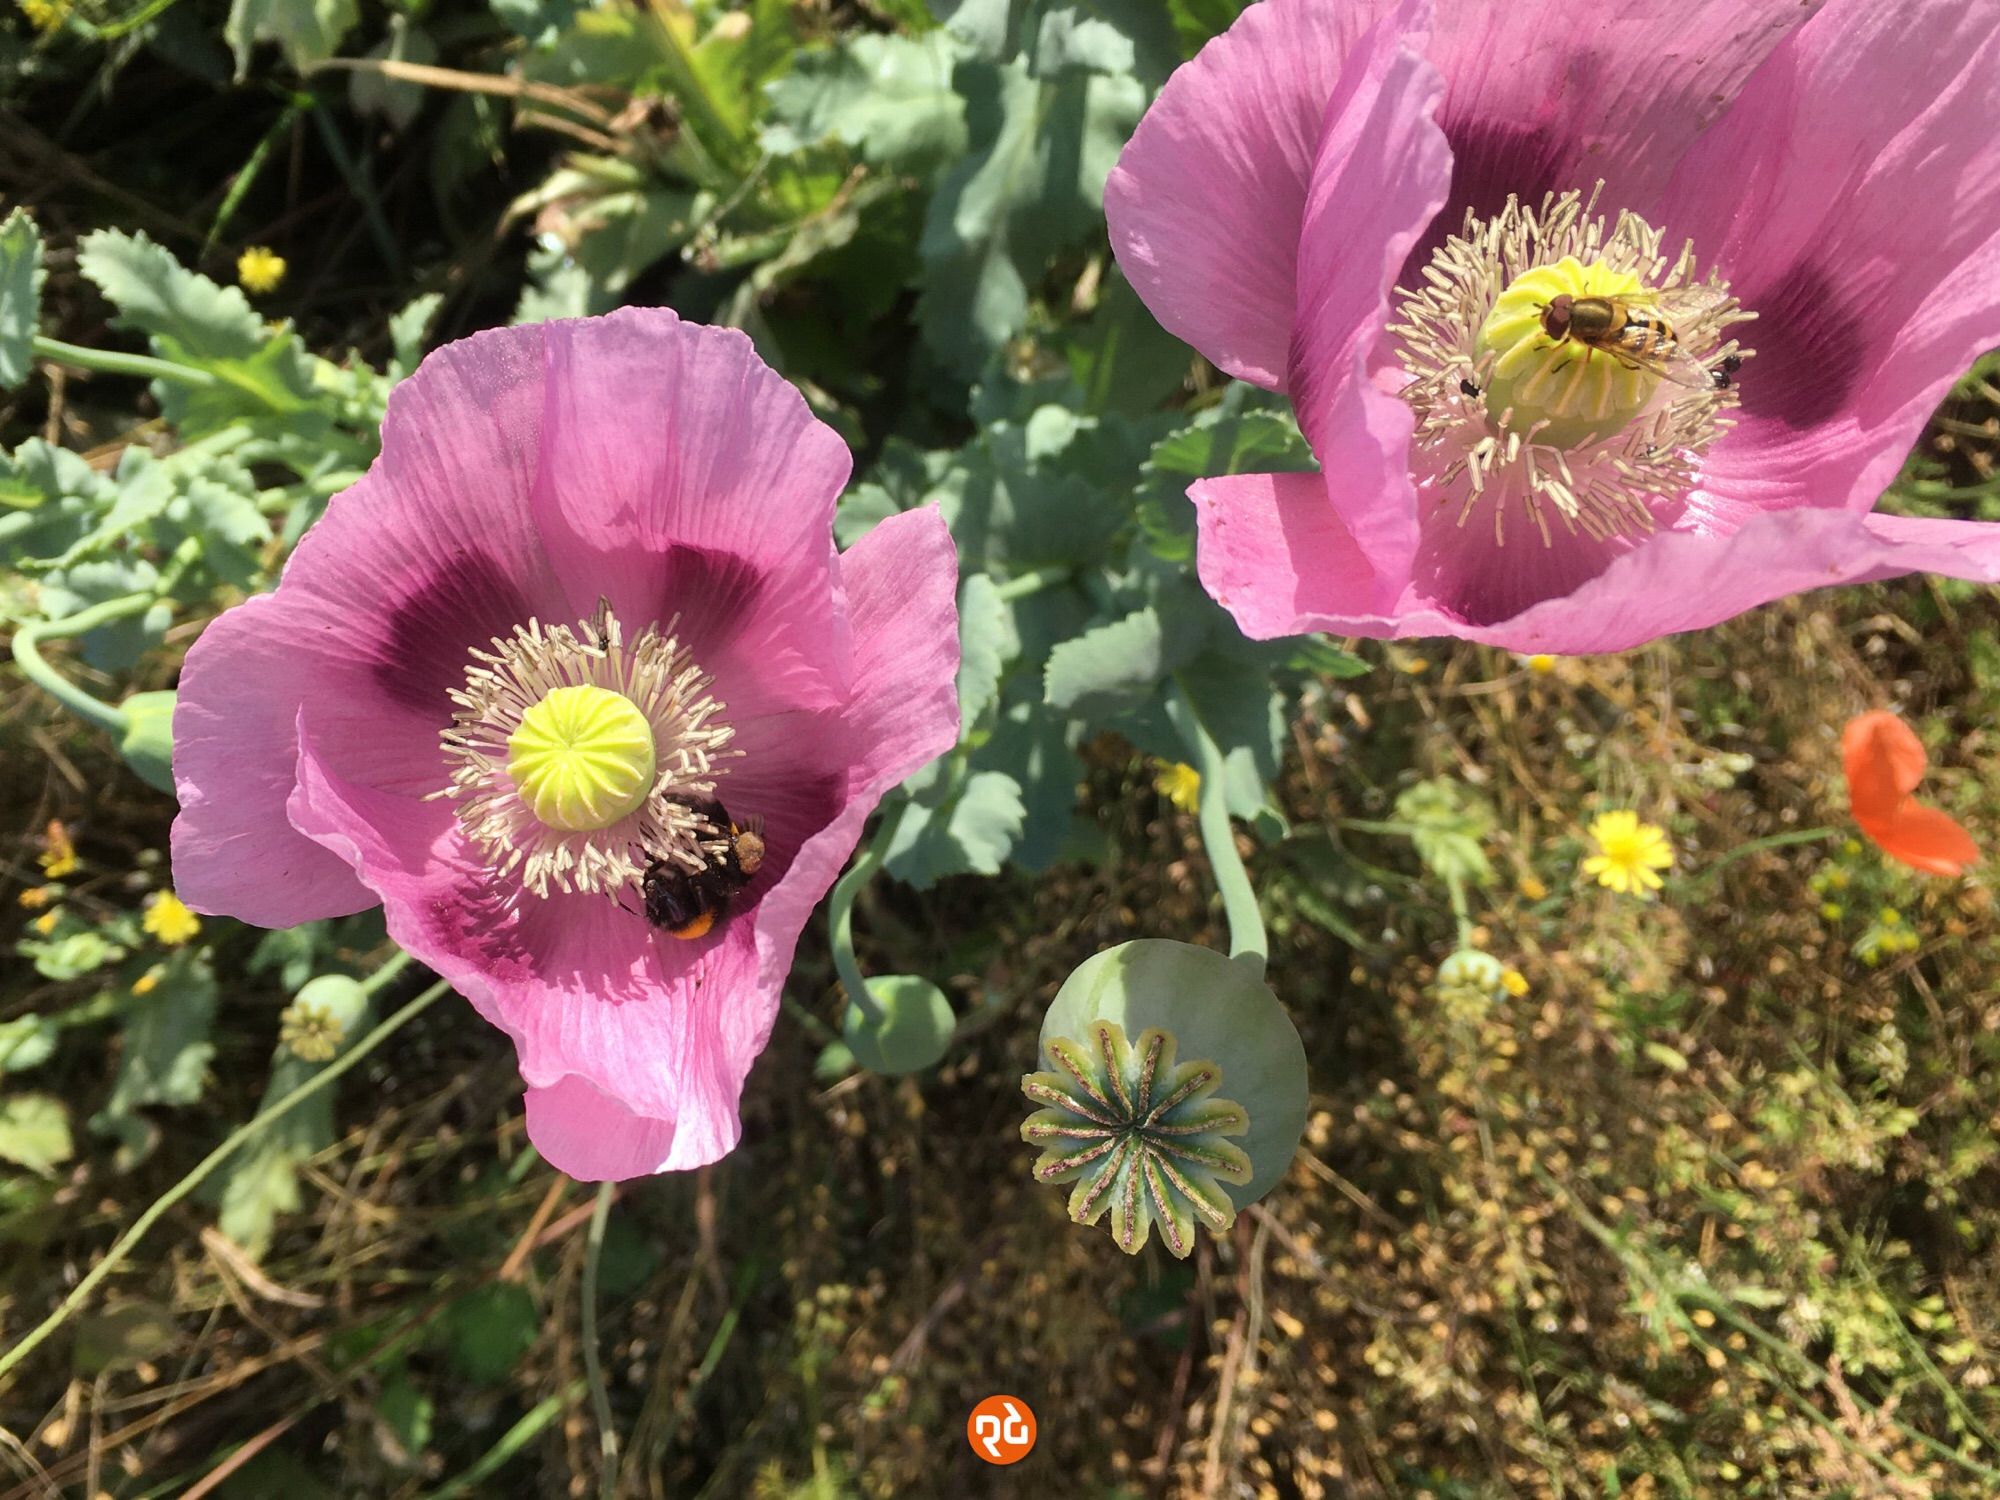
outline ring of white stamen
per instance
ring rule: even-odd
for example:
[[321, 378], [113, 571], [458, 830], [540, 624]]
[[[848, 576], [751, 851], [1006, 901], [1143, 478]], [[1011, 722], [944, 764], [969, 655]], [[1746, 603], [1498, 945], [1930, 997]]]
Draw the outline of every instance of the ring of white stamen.
[[1416, 286], [1399, 291], [1398, 357], [1408, 378], [1400, 394], [1415, 412], [1411, 471], [1420, 493], [1433, 507], [1456, 507], [1460, 527], [1490, 500], [1495, 545], [1507, 541], [1507, 516], [1517, 506], [1547, 546], [1553, 541], [1551, 514], [1565, 530], [1600, 540], [1652, 531], [1655, 506], [1684, 498], [1697, 483], [1702, 455], [1730, 424], [1726, 414], [1739, 400], [1733, 383], [1677, 384], [1645, 371], [1619, 372], [1598, 385], [1542, 335], [1507, 342], [1508, 319], [1489, 329], [1504, 296], [1520, 284], [1523, 298], [1538, 296], [1532, 276], [1574, 263], [1581, 295], [1606, 296], [1635, 285], [1651, 306], [1672, 306], [1677, 343], [1697, 370], [1712, 372], [1748, 354], [1726, 335], [1730, 326], [1755, 316], [1740, 309], [1718, 274], [1697, 277], [1691, 244], [1671, 259], [1660, 252], [1664, 234], [1627, 212], [1610, 227], [1594, 211], [1596, 197], [1569, 191], [1530, 211], [1513, 198], [1490, 220], [1467, 215], [1464, 229], [1438, 249]]
[[[713, 837], [694, 807], [712, 797], [732, 733], [706, 678], [675, 639], [674, 626], [650, 626], [630, 644], [606, 605], [593, 621], [575, 627], [545, 627], [535, 619], [472, 653], [464, 687], [449, 693], [456, 711], [440, 742], [451, 769], [449, 784], [431, 795], [452, 798], [460, 824], [499, 875], [517, 874], [522, 886], [540, 897], [554, 889], [615, 895], [641, 881], [649, 861], [668, 861], [696, 874], [709, 863], [702, 841]], [[650, 730], [655, 757], [649, 788], [629, 811], [600, 827], [560, 827], [562, 821], [589, 822], [589, 817], [546, 821], [510, 772], [511, 746], [536, 708], [567, 688], [603, 689], [630, 703]]]

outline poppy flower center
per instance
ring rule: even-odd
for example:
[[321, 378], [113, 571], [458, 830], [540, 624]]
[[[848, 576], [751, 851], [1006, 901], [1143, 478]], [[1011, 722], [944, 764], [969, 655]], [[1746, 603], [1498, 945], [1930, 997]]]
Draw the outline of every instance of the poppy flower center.
[[513, 876], [537, 897], [556, 889], [614, 896], [640, 885], [648, 868], [661, 862], [697, 874], [708, 866], [702, 839], [711, 836], [698, 809], [712, 799], [733, 732], [702, 673], [668, 627], [649, 626], [629, 643], [620, 623], [603, 604], [592, 621], [550, 628], [534, 620], [471, 654], [464, 687], [449, 693], [456, 712], [440, 738], [451, 782], [433, 795], [453, 799], [460, 825], [498, 876]]
[[654, 738], [647, 718], [631, 700], [606, 688], [579, 684], [555, 689], [523, 714], [519, 727], [508, 739], [507, 771], [525, 801], [543, 823], [560, 830], [576, 832], [600, 830], [636, 811], [649, 793], [657, 770]]
[[1663, 233], [1629, 212], [1610, 224], [1593, 212], [1596, 198], [1571, 191], [1530, 210], [1513, 199], [1491, 220], [1468, 215], [1463, 231], [1445, 242], [1415, 285], [1399, 291], [1398, 357], [1407, 377], [1401, 393], [1416, 414], [1412, 475], [1422, 496], [1462, 527], [1488, 511], [1496, 546], [1507, 543], [1510, 517], [1521, 516], [1549, 546], [1558, 528], [1598, 540], [1652, 531], [1656, 506], [1680, 500], [1695, 486], [1702, 454], [1728, 426], [1726, 413], [1738, 403], [1734, 377], [1746, 354], [1726, 333], [1747, 318], [1716, 273], [1698, 278], [1692, 245], [1673, 256], [1662, 254]]

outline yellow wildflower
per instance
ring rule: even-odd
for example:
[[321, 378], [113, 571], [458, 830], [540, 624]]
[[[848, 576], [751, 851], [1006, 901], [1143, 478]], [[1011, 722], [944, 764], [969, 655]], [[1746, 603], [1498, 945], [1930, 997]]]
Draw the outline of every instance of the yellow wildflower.
[[1526, 658], [1526, 665], [1529, 671], [1538, 675], [1550, 675], [1556, 670], [1557, 657], [1544, 653], [1537, 653]]
[[44, 873], [51, 880], [60, 879], [77, 871], [82, 866], [73, 842], [61, 820], [51, 819], [43, 836], [44, 849], [38, 860]]
[[50, 906], [62, 893], [62, 886], [47, 884], [22, 890], [17, 897], [20, 906], [29, 910], [39, 910]]
[[237, 262], [237, 274], [240, 285], [250, 294], [259, 295], [274, 291], [283, 281], [287, 268], [287, 262], [267, 246], [250, 246], [243, 251]]
[[31, 926], [38, 934], [46, 936], [52, 933], [57, 925], [59, 918], [59, 912], [49, 911], [34, 920]]
[[1539, 901], [1547, 897], [1549, 893], [1545, 884], [1533, 874], [1525, 874], [1517, 881], [1517, 887], [1522, 897], [1530, 901]]
[[1183, 763], [1158, 762], [1159, 768], [1154, 778], [1154, 787], [1159, 794], [1165, 797], [1176, 807], [1190, 814], [1198, 812], [1201, 782], [1200, 773], [1193, 767]]
[[1513, 998], [1521, 998], [1529, 992], [1530, 984], [1526, 976], [1516, 969], [1509, 968], [1504, 971], [1501, 977], [1502, 988]]
[[68, 11], [66, 0], [17, 0], [19, 9], [34, 29], [45, 34], [55, 31], [61, 24]]
[[164, 965], [155, 965], [134, 981], [130, 989], [134, 996], [142, 997], [157, 988], [166, 971]]
[[185, 944], [199, 933], [201, 924], [197, 916], [171, 891], [159, 892], [148, 904], [142, 922], [143, 928], [166, 946], [173, 947]]
[[1656, 825], [1641, 822], [1634, 812], [1622, 810], [1602, 814], [1590, 824], [1589, 833], [1599, 851], [1584, 860], [1581, 873], [1616, 892], [1646, 895], [1664, 885], [1658, 871], [1672, 867], [1673, 853], [1665, 831]]

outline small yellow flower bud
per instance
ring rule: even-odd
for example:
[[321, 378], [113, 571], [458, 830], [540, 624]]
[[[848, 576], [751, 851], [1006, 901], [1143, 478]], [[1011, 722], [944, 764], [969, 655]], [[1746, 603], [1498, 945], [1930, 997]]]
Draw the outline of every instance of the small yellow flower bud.
[[50, 819], [43, 838], [44, 851], [39, 857], [39, 862], [46, 877], [51, 880], [58, 880], [77, 871], [82, 866], [72, 840], [60, 819]]
[[243, 251], [237, 262], [238, 283], [248, 292], [254, 295], [266, 294], [276, 289], [283, 281], [287, 268], [287, 262], [267, 246], [250, 246]]

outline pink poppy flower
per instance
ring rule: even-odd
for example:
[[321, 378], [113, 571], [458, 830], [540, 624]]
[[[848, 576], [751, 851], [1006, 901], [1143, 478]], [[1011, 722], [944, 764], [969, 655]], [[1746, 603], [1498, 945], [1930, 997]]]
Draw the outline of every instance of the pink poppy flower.
[[1111, 174], [1106, 205], [1120, 264], [1161, 322], [1233, 375], [1290, 395], [1322, 471], [1215, 478], [1196, 483], [1202, 583], [1253, 638], [1319, 631], [1376, 636], [1453, 635], [1529, 652], [1603, 652], [1714, 623], [1788, 592], [1922, 571], [2000, 582], [2000, 527], [1870, 514], [1944, 390], [2000, 333], [2000, 25], [1988, 0], [1700, 0], [1603, 6], [1542, 0], [1261, 0], [1169, 81]]
[[[516, 1042], [531, 1138], [550, 1162], [579, 1179], [620, 1178], [712, 1162], [737, 1143], [742, 1082], [770, 1032], [798, 936], [885, 791], [956, 742], [955, 548], [934, 509], [888, 519], [843, 556], [832, 545], [833, 507], [851, 469], [848, 449], [738, 333], [686, 324], [664, 309], [628, 309], [608, 317], [484, 332], [437, 351], [391, 396], [379, 460], [300, 542], [277, 589], [217, 618], [188, 653], [176, 714], [174, 884], [194, 909], [277, 927], [385, 906], [389, 932]], [[761, 828], [761, 856], [734, 841], [731, 824]]]

